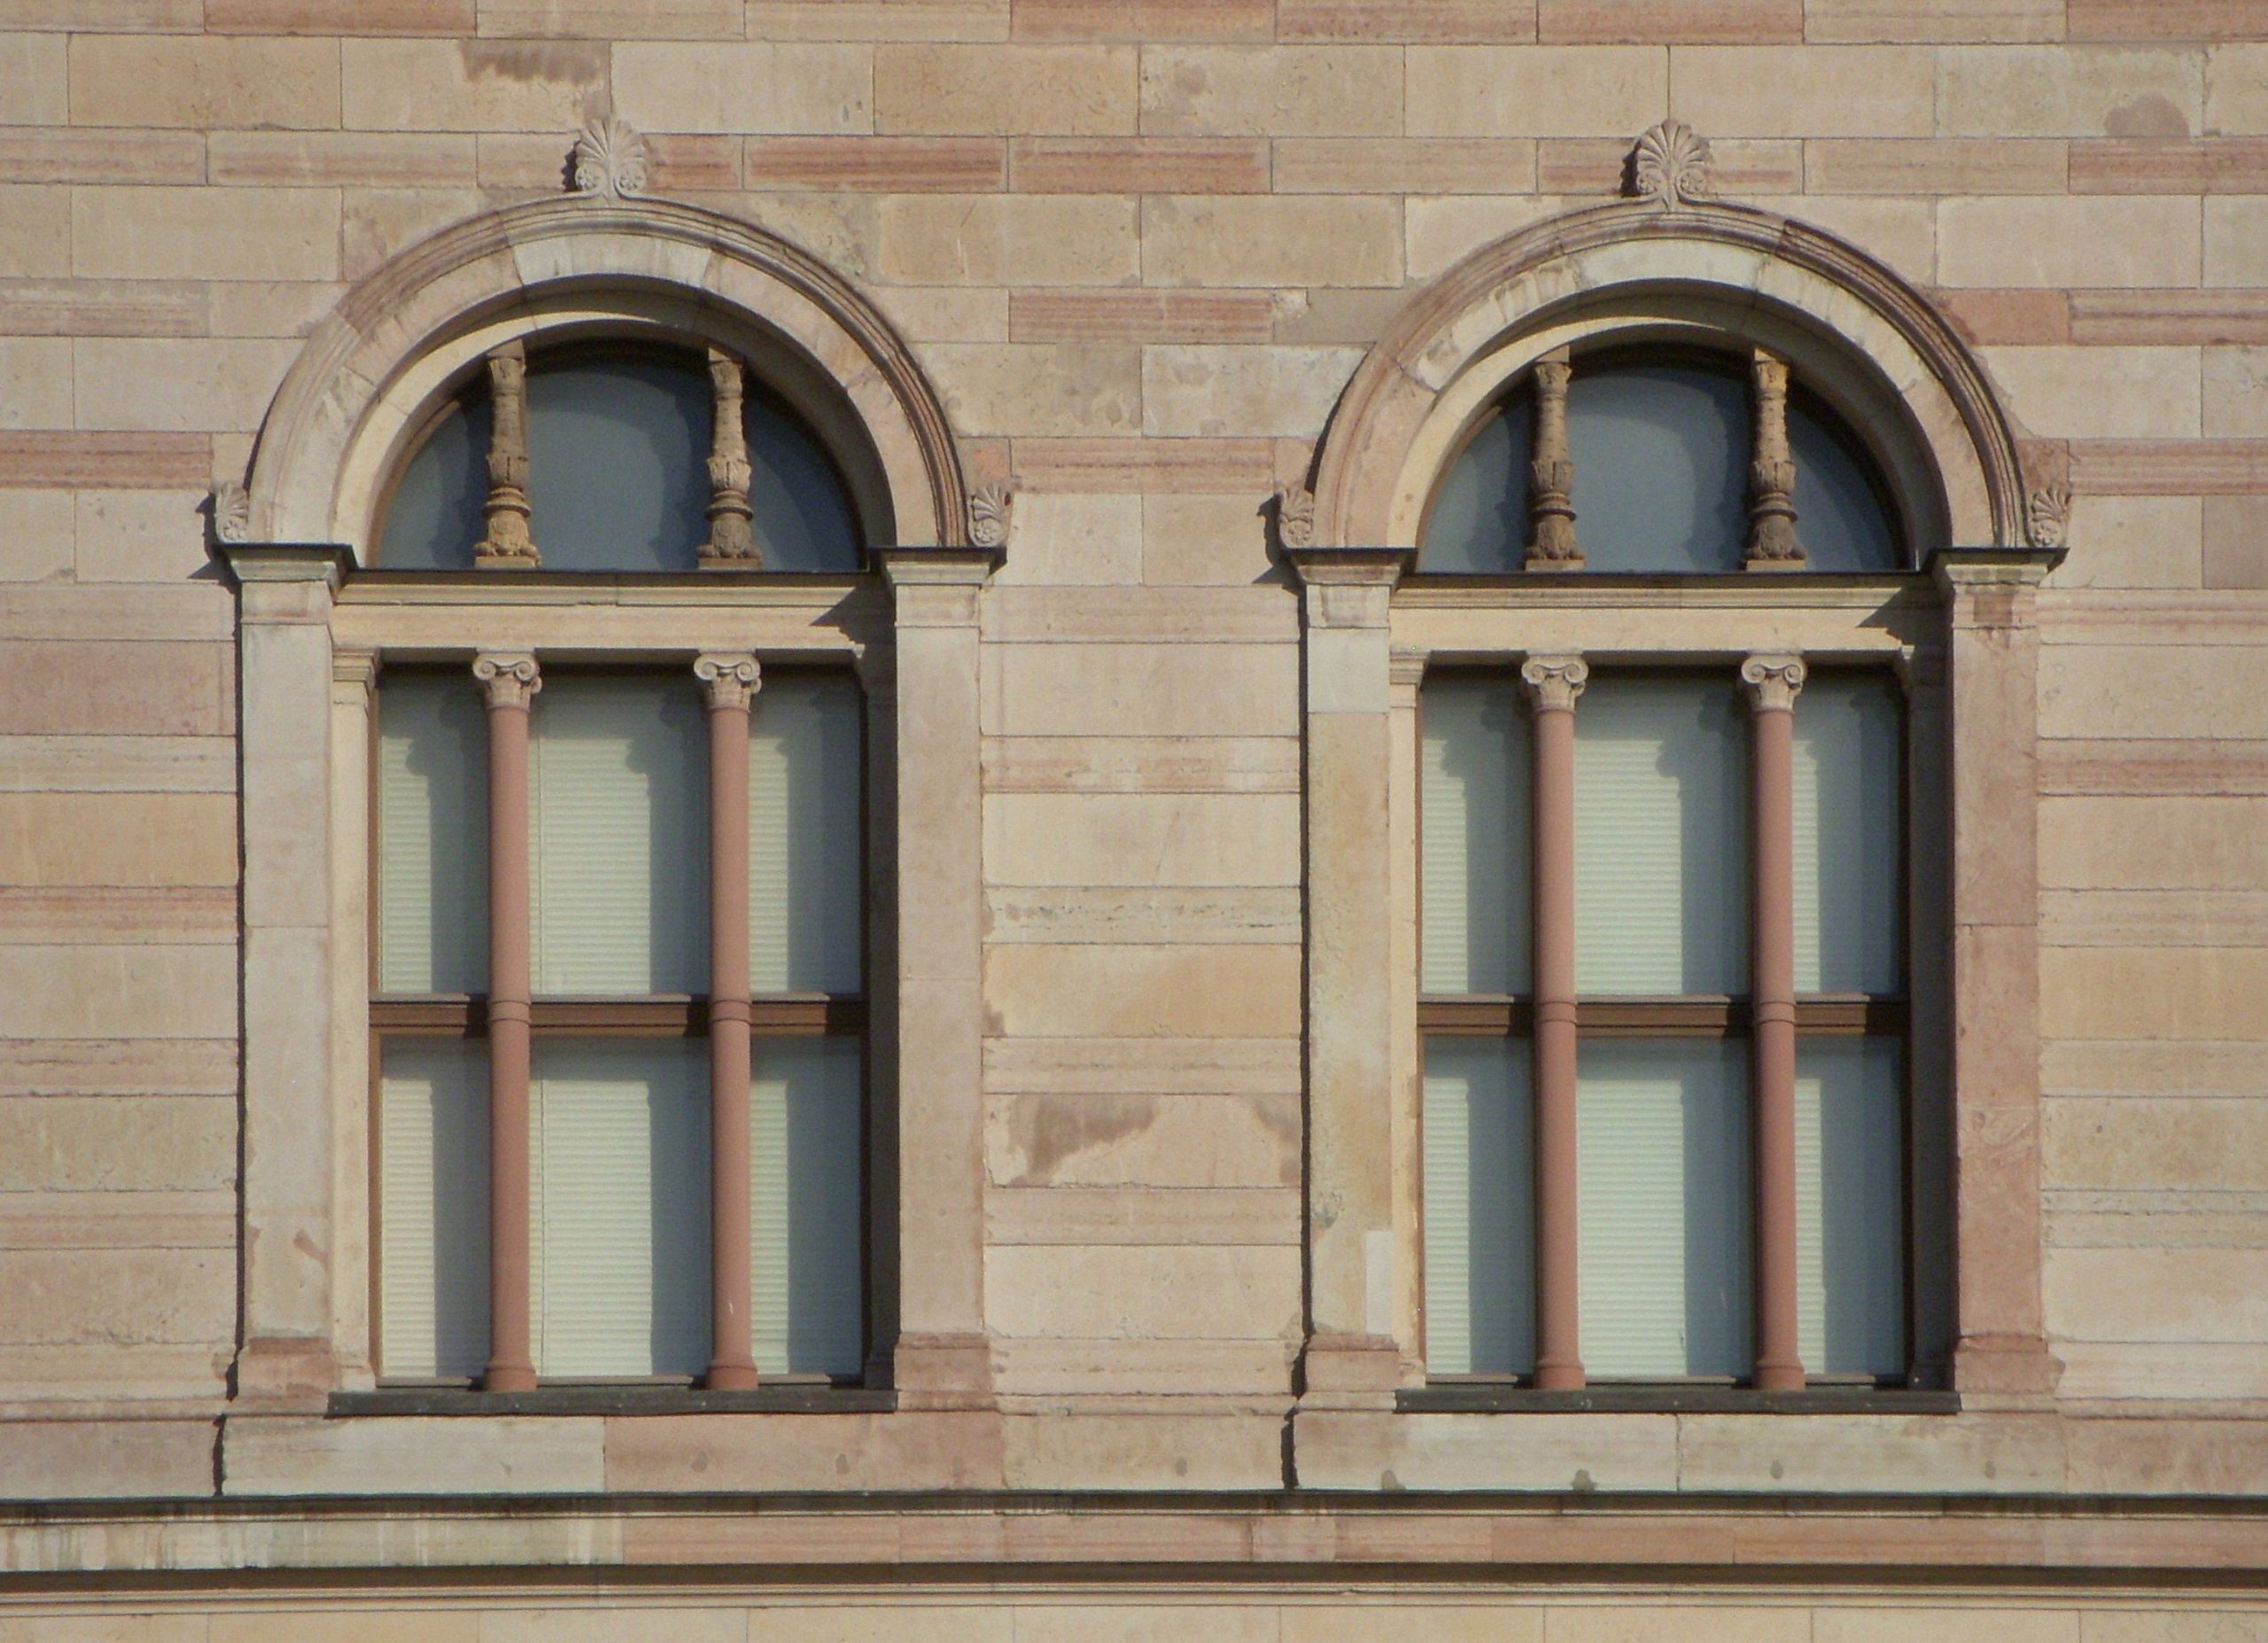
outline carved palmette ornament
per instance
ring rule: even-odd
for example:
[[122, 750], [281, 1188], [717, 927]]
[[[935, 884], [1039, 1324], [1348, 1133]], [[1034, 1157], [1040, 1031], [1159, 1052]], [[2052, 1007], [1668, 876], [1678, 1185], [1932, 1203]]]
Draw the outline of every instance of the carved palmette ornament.
[[968, 534], [971, 544], [988, 549], [1005, 548], [1008, 540], [1013, 506], [1013, 494], [1007, 487], [998, 485], [979, 487], [970, 494]]
[[647, 192], [649, 152], [646, 139], [619, 118], [610, 115], [588, 124], [574, 141], [571, 156], [571, 189], [578, 194], [617, 199]]
[[212, 526], [215, 541], [226, 544], [247, 543], [250, 534], [250, 497], [245, 487], [233, 480], [222, 480], [214, 485], [212, 491]]
[[1666, 209], [1705, 200], [1714, 191], [1711, 175], [1713, 158], [1709, 144], [1683, 121], [1666, 119], [1644, 133], [1637, 141], [1630, 160], [1629, 189], [1635, 198], [1652, 200]]
[[1285, 549], [1306, 549], [1313, 546], [1316, 502], [1312, 492], [1301, 486], [1287, 485], [1278, 489], [1277, 499], [1277, 524], [1279, 541]]
[[2067, 547], [2072, 497], [2069, 486], [2058, 482], [2032, 492], [2027, 499], [2026, 519], [2028, 538], [2034, 548], [2056, 549]]

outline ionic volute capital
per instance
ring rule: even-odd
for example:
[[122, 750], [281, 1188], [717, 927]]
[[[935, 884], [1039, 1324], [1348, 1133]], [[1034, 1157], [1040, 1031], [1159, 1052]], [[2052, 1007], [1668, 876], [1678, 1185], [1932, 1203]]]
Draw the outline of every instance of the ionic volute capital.
[[1792, 711], [1794, 701], [1807, 679], [1807, 666], [1800, 658], [1790, 655], [1756, 655], [1744, 659], [1739, 671], [1743, 688], [1752, 712]]
[[475, 658], [472, 666], [473, 677], [481, 686], [488, 707], [526, 710], [541, 687], [540, 671], [535, 656], [524, 652], [483, 653]]
[[708, 704], [712, 711], [747, 711], [761, 686], [760, 665], [753, 655], [703, 653], [694, 663], [695, 676], [707, 686]]
[[1581, 657], [1568, 655], [1530, 656], [1521, 666], [1520, 677], [1533, 712], [1559, 711], [1572, 712], [1588, 681], [1588, 665]]

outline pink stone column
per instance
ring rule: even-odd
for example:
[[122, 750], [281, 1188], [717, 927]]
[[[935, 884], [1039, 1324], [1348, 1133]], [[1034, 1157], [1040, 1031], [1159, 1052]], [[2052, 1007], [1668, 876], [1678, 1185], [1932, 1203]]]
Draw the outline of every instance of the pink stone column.
[[1525, 661], [1520, 673], [1533, 711], [1532, 821], [1534, 980], [1534, 1220], [1536, 1273], [1536, 1386], [1545, 1390], [1572, 1390], [1586, 1384], [1580, 1343], [1574, 814], [1574, 706], [1588, 680], [1588, 665], [1574, 656], [1538, 656]]
[[486, 697], [489, 730], [490, 957], [487, 1013], [490, 1055], [491, 1191], [491, 1351], [484, 1383], [490, 1391], [518, 1391], [535, 1388], [531, 1325], [531, 1166], [530, 1108], [532, 990], [529, 775], [531, 704], [542, 684], [535, 658], [523, 654], [481, 654], [472, 666]]
[[710, 736], [711, 962], [709, 1015], [711, 1063], [712, 1356], [705, 1383], [712, 1390], [750, 1390], [758, 1384], [752, 1348], [751, 1279], [750, 875], [749, 767], [751, 702], [760, 685], [760, 666], [751, 655], [703, 655], [695, 663], [695, 674], [707, 687]]
[[1761, 1390], [1801, 1390], [1806, 1382], [1798, 1344], [1797, 1261], [1793, 856], [1793, 707], [1807, 673], [1804, 662], [1793, 656], [1752, 656], [1742, 665], [1741, 676], [1751, 709], [1752, 748], [1751, 772], [1751, 1056], [1756, 1361], [1753, 1384]]

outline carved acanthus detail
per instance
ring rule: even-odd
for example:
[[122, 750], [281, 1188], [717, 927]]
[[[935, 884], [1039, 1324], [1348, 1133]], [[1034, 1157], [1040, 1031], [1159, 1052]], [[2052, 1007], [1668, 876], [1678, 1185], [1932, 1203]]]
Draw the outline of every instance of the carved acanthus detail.
[[524, 652], [483, 653], [475, 658], [472, 666], [473, 676], [482, 688], [487, 705], [492, 708], [527, 708], [542, 687], [539, 666], [533, 655]]
[[696, 677], [708, 687], [709, 704], [713, 710], [745, 710], [761, 688], [761, 669], [754, 655], [704, 653], [695, 659], [694, 671]]
[[1750, 533], [1745, 549], [1749, 568], [1799, 569], [1806, 558], [1797, 533], [1797, 514], [1791, 498], [1797, 478], [1787, 432], [1788, 364], [1761, 349], [1755, 351], [1751, 365], [1753, 446], [1749, 484]]
[[1287, 485], [1279, 488], [1277, 497], [1277, 526], [1280, 544], [1286, 549], [1306, 549], [1313, 546], [1316, 501], [1312, 492], [1299, 485]]
[[1667, 209], [1706, 199], [1713, 191], [1711, 145], [1683, 121], [1672, 119], [1658, 123], [1638, 138], [1629, 162], [1628, 191], [1636, 198], [1651, 199]]
[[990, 485], [979, 487], [970, 494], [968, 534], [971, 544], [987, 549], [1005, 548], [1008, 540], [1013, 511], [1013, 492], [1005, 486]]
[[1744, 659], [1739, 674], [1752, 712], [1791, 711], [1796, 697], [1807, 679], [1807, 666], [1800, 658], [1788, 655], [1756, 655]]
[[711, 493], [708, 510], [711, 534], [697, 554], [703, 568], [761, 568], [761, 555], [753, 539], [750, 494], [752, 469], [745, 440], [743, 369], [737, 356], [712, 347], [707, 354], [713, 391], [712, 447], [707, 467]]
[[581, 195], [617, 199], [644, 194], [648, 188], [649, 146], [645, 138], [620, 119], [610, 114], [586, 126], [574, 142], [571, 157], [572, 191]]
[[485, 539], [475, 547], [475, 565], [480, 568], [522, 569], [537, 567], [540, 558], [530, 533], [530, 507], [527, 495], [528, 458], [525, 401], [525, 357], [523, 345], [517, 340], [499, 346], [487, 355], [492, 405], [492, 428], [487, 463], [489, 490], [485, 503], [486, 528]]
[[1572, 370], [1566, 348], [1548, 353], [1534, 367], [1535, 414], [1530, 479], [1530, 537], [1526, 565], [1529, 570], [1577, 570], [1585, 561], [1575, 535], [1575, 512], [1571, 500], [1574, 472], [1567, 431], [1567, 397]]
[[250, 499], [248, 490], [240, 483], [225, 479], [216, 483], [212, 488], [212, 529], [218, 542], [233, 544], [248, 542], [250, 534]]
[[2026, 518], [2028, 536], [2032, 547], [2042, 549], [2062, 549], [2067, 547], [2072, 494], [2068, 485], [2055, 482], [2032, 492], [2027, 499]]
[[1542, 655], [1529, 657], [1521, 666], [1520, 676], [1534, 711], [1572, 711], [1587, 683], [1589, 670], [1587, 662], [1578, 656]]

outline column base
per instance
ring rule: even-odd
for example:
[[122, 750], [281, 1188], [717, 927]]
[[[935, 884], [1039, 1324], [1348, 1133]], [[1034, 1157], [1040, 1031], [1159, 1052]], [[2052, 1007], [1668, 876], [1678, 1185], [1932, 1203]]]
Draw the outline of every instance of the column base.
[[992, 1366], [989, 1336], [976, 1334], [901, 1334], [891, 1357], [891, 1382], [898, 1394], [898, 1407], [931, 1410], [983, 1408], [992, 1405]]
[[712, 1363], [703, 1378], [705, 1390], [741, 1391], [756, 1390], [759, 1384], [758, 1372], [751, 1363]]
[[519, 1392], [538, 1390], [538, 1378], [532, 1365], [500, 1365], [491, 1364], [483, 1376], [482, 1390], [492, 1392]]
[[1587, 1387], [1587, 1374], [1581, 1360], [1558, 1361], [1538, 1359], [1533, 1384], [1540, 1390], [1578, 1390]]
[[319, 1337], [286, 1337], [267, 1336], [245, 1342], [235, 1361], [232, 1401], [266, 1410], [320, 1412], [326, 1407], [330, 1393], [340, 1386], [340, 1363], [329, 1341]]
[[1756, 1390], [1769, 1392], [1803, 1391], [1806, 1385], [1806, 1374], [1801, 1363], [1759, 1362], [1755, 1365], [1751, 1382]]
[[2042, 1337], [2019, 1335], [1983, 1335], [1961, 1336], [1954, 1350], [1953, 1374], [1953, 1389], [1963, 1393], [2019, 1395], [2052, 1393], [2062, 1368]]
[[1403, 1377], [1403, 1364], [1398, 1343], [1392, 1336], [1366, 1334], [1327, 1334], [1310, 1336], [1301, 1356], [1301, 1407], [1350, 1410], [1390, 1408]]

